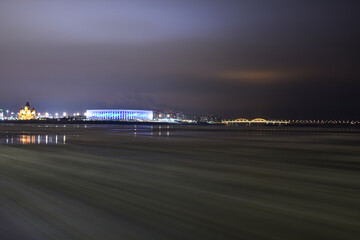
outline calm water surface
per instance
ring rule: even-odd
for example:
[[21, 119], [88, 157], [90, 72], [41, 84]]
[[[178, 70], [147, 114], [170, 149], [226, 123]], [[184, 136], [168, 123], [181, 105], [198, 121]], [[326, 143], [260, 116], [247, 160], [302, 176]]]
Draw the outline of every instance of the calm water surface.
[[104, 135], [121, 136], [146, 137], [173, 137], [218, 137], [225, 138], [229, 137], [254, 136], [281, 136], [318, 135], [337, 132], [342, 133], [349, 133], [360, 134], [359, 129], [349, 128], [338, 128], [334, 129], [322, 128], [270, 127], [239, 127], [217, 126], [189, 126], [167, 125], [77, 125], [57, 125], [53, 124], [41, 125], [5, 124], [0, 124], [0, 144], [49, 144], [53, 145], [60, 144], [70, 144], [68, 140], [75, 137], [82, 138], [94, 138], [94, 136], [86, 133], [96, 133]]
[[359, 239], [360, 233], [360, 134], [354, 130], [345, 129], [238, 127], [205, 126], [129, 125], [72, 125], [0, 124], [0, 239], [19, 239], [23, 240], [46, 239], [109, 239], [206, 240], [231, 239], [299, 240], [310, 239]]

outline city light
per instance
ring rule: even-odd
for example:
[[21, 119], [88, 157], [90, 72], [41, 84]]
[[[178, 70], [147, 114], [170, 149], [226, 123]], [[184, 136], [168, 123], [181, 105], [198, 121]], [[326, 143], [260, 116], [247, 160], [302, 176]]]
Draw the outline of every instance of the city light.
[[86, 113], [87, 119], [92, 120], [153, 120], [153, 111], [139, 110], [121, 110], [123, 109], [117, 110], [103, 110], [99, 109], [101, 110], [87, 110]]
[[309, 126], [314, 125], [358, 125], [360, 121], [352, 120], [322, 120], [318, 119], [304, 120], [295, 119], [291, 120], [267, 119], [261, 118], [248, 119], [244, 118], [227, 119], [223, 119], [222, 116], [210, 114], [200, 116], [184, 114], [185, 113], [166, 110], [161, 111], [141, 110], [117, 109], [104, 109], [88, 110], [85, 112], [75, 112], [69, 116], [67, 112], [62, 112], [62, 114], [58, 112], [53, 113], [47, 112], [44, 113], [36, 112], [34, 108], [30, 108], [29, 101], [27, 103], [18, 113], [12, 112], [8, 109], [6, 110], [0, 109], [0, 120], [4, 121], [9, 120], [34, 120], [36, 119], [40, 121], [55, 119], [60, 121], [59, 117], [62, 115], [64, 117], [72, 117], [66, 120], [69, 121], [109, 121], [107, 120], [118, 121], [164, 122], [177, 124], [178, 123], [188, 123], [195, 124], [200, 123], [213, 124], [236, 125], [250, 126], [254, 124], [257, 125], [261, 124], [266, 125], [285, 125], [289, 126], [300, 125], [305, 125]]

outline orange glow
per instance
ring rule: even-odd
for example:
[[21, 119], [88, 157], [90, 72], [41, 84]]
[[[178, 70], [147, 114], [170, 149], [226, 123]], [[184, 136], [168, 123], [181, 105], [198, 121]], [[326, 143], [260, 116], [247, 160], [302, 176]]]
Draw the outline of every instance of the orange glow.
[[252, 83], [256, 83], [260, 84], [267, 83], [274, 83], [281, 82], [289, 78], [293, 78], [294, 76], [295, 75], [290, 72], [278, 71], [232, 71], [228, 72], [220, 73], [220, 77], [227, 80], [231, 80], [239, 82]]
[[27, 103], [25, 107], [20, 109], [18, 116], [18, 119], [21, 120], [31, 120], [35, 119], [36, 115], [36, 112], [34, 108], [32, 110], [29, 103], [29, 101], [27, 101]]

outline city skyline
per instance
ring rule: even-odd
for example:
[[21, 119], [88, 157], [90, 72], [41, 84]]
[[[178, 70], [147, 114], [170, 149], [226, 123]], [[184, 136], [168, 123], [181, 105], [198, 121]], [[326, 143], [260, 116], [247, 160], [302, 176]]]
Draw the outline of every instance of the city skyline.
[[356, 36], [359, 26], [357, 16], [358, 2], [320, 1], [307, 2], [299, 1], [200, 1], [91, 1], [82, 2], [64, 1], [15, 1], [6, 0], [1, 2], [0, 15], [0, 108], [17, 111], [27, 97], [33, 101], [39, 112], [83, 112], [87, 109], [109, 108], [162, 110], [166, 109], [201, 115], [212, 113], [228, 118], [249, 117], [263, 117], [275, 119], [360, 119], [356, 104], [360, 101], [359, 64], [357, 53], [360, 44]]
[[89, 240], [158, 240], [249, 239], [267, 240], [358, 239], [360, 235], [359, 201], [360, 193], [360, 112], [357, 107], [360, 102], [360, 23], [359, 19], [360, 1], [318, 0], [21, 0], [0, 0], [0, 222], [0, 240], [68, 239]]
[[41, 113], [35, 111], [35, 108], [30, 106], [29, 99], [24, 107], [21, 107], [19, 112], [15, 112], [8, 110], [4, 110], [0, 107], [0, 120], [10, 121], [11, 122], [15, 121], [20, 123], [24, 120], [30, 120], [46, 123], [46, 120], [62, 120], [80, 123], [83, 122], [92, 121], [122, 121], [135, 123], [139, 121], [141, 122], [154, 123], [188, 123], [195, 124], [200, 123], [234, 125], [266, 124], [275, 125], [287, 124], [292, 125], [321, 125], [325, 126], [345, 124], [346, 125], [358, 125], [360, 121], [356, 119], [275, 119], [258, 117], [254, 118], [246, 118], [242, 117], [236, 118], [225, 118], [221, 115], [211, 114], [198, 115], [181, 112], [177, 112], [165, 110], [164, 111], [131, 109], [87, 109], [86, 112], [45, 112]]

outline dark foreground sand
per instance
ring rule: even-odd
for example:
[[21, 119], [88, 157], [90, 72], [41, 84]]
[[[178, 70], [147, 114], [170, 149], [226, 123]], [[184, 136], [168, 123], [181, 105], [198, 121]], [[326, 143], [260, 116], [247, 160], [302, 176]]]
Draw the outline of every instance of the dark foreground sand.
[[207, 239], [360, 239], [360, 135], [348, 133], [309, 133], [293, 134], [289, 132], [243, 132], [219, 127], [215, 128], [203, 127], [183, 129], [168, 129], [164, 126], [159, 132], [158, 126], [152, 130], [147, 129], [136, 132], [112, 126], [102, 127], [66, 126], [0, 125], [0, 140], [15, 134], [35, 135], [66, 135], [66, 144], [30, 145], [12, 145], [0, 144], [0, 239]]

